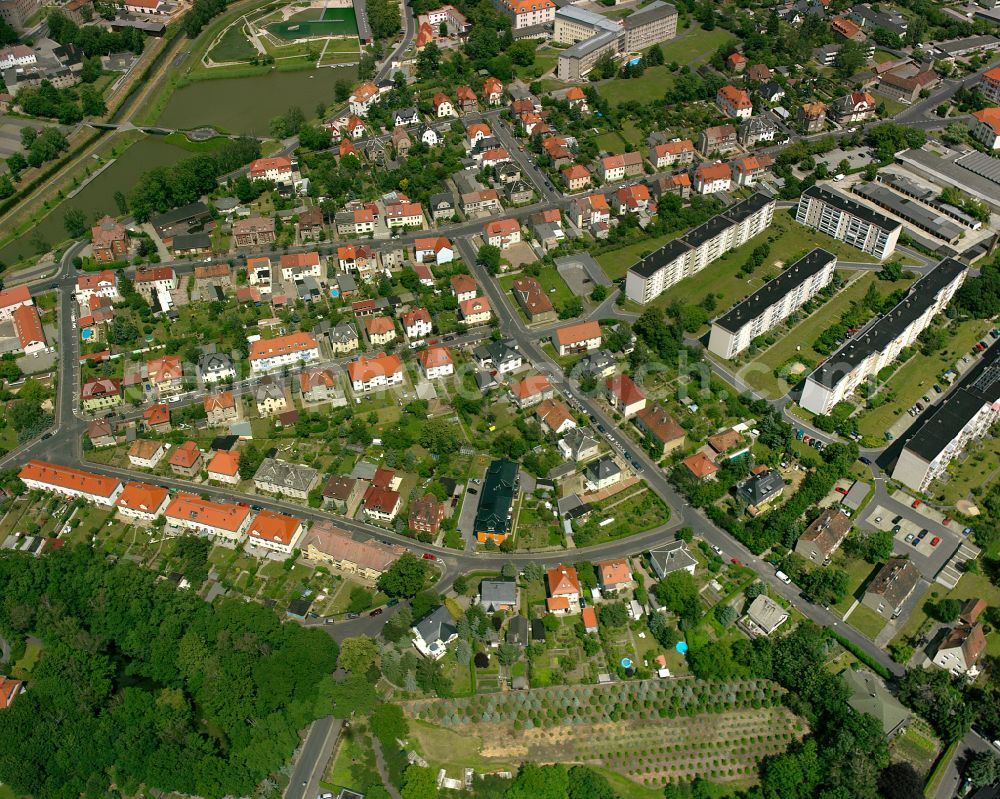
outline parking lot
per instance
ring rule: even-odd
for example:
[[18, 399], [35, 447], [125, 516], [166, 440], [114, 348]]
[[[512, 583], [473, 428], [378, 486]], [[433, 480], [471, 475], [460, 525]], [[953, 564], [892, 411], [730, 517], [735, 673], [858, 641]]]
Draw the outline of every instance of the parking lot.
[[[925, 578], [931, 582], [963, 541], [960, 529], [952, 530], [936, 520], [920, 514], [918, 509], [909, 509], [910, 513], [904, 514], [900, 503], [893, 502], [891, 507], [881, 504], [873, 504], [867, 509], [865, 520], [872, 528], [889, 531], [899, 528], [894, 534], [894, 553], [901, 556], [907, 556], [918, 568]], [[933, 543], [936, 538], [939, 543]]]

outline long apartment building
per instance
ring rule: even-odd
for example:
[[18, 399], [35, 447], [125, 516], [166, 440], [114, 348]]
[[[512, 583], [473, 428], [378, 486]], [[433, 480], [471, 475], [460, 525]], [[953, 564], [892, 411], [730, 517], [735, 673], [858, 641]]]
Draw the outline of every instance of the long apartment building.
[[249, 358], [252, 371], [257, 374], [296, 365], [301, 362], [307, 363], [318, 360], [320, 356], [318, 341], [309, 333], [297, 332], [271, 339], [259, 339], [251, 343]]
[[22, 467], [18, 476], [29, 489], [47, 491], [71, 499], [83, 499], [105, 507], [112, 507], [123, 490], [123, 483], [116, 478], [103, 476], [69, 467], [65, 467], [39, 460], [30, 460]]
[[934, 316], [943, 311], [965, 279], [967, 267], [959, 261], [949, 258], [944, 260], [913, 285], [905, 298], [890, 311], [876, 320], [827, 359], [808, 376], [804, 384], [800, 405], [808, 411], [818, 414], [828, 414], [836, 404], [849, 396], [863, 381], [894, 361], [903, 349], [913, 344], [921, 332], [927, 328]]
[[649, 303], [667, 289], [683, 279], [700, 271], [727, 252], [740, 246], [769, 227], [773, 218], [775, 199], [765, 193], [759, 192], [749, 198], [736, 204], [679, 238], [671, 241], [630, 267], [626, 279], [626, 294], [628, 298], [641, 304]]
[[728, 311], [713, 321], [709, 340], [708, 349], [719, 356], [730, 359], [747, 349], [755, 338], [771, 330], [811, 299], [831, 282], [837, 261], [833, 254], [820, 248], [816, 248]]
[[981, 361], [963, 377], [959, 384], [930, 413], [902, 449], [891, 476], [916, 491], [926, 491], [931, 482], [941, 476], [949, 465], [972, 441], [984, 437], [1000, 418], [1000, 342], [996, 342], [985, 352]]
[[796, 212], [796, 221], [846, 243], [883, 261], [894, 252], [902, 227], [901, 223], [875, 211], [841, 193], [825, 187], [814, 185], [802, 192]]
[[622, 21], [612, 20], [600, 14], [572, 5], [567, 5], [557, 10], [554, 16], [553, 42], [573, 45], [560, 53], [557, 65], [557, 75], [561, 81], [582, 81], [604, 54], [637, 53], [653, 45], [676, 36], [678, 15], [677, 9], [671, 4], [655, 0], [644, 8], [628, 16]]

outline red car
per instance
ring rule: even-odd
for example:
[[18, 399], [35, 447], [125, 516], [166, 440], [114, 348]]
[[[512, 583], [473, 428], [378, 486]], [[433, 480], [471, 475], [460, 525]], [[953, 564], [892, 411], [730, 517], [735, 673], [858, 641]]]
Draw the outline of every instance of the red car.
[[942, 523], [947, 526], [948, 525], [953, 521], [952, 517], [948, 516], [943, 519]]
[[941, 538], [936, 536], [931, 540], [930, 545], [932, 547], [936, 547], [940, 542]]
[[845, 488], [837, 486], [839, 487], [835, 487], [835, 491], [843, 495], [847, 495], [848, 491]]
[[804, 443], [808, 443], [811, 439], [811, 436], [807, 435], [804, 435], [802, 440]]
[[731, 558], [731, 563], [738, 566], [742, 566], [743, 565], [740, 560], [736, 558]]
[[423, 559], [428, 560], [435, 561], [437, 560], [437, 556], [431, 553], [424, 553], [422, 556]]
[[921, 504], [921, 500], [917, 499], [916, 499], [911, 503], [911, 508], [916, 508], [920, 506]]

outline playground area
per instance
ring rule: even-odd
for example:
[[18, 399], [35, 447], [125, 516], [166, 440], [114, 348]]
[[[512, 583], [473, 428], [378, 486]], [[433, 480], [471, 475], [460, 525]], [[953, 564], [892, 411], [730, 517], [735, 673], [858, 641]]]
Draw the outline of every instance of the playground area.
[[[292, 66], [292, 61], [302, 61], [314, 66], [340, 66], [357, 63], [360, 58], [358, 0], [315, 0], [309, 3], [292, 3], [280, 8], [242, 17], [223, 31], [205, 56], [204, 64], [208, 69], [261, 60]], [[360, 5], [360, 14], [365, 14], [363, 1]]]

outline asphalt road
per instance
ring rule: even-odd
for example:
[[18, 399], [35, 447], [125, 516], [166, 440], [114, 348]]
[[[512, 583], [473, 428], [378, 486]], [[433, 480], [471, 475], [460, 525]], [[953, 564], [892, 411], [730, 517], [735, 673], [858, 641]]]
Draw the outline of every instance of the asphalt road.
[[285, 799], [314, 799], [318, 796], [320, 789], [319, 783], [343, 725], [343, 721], [327, 716], [314, 722], [307, 733], [284, 795]]

